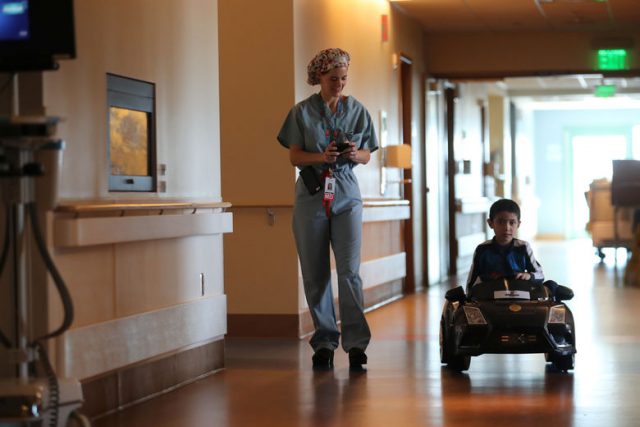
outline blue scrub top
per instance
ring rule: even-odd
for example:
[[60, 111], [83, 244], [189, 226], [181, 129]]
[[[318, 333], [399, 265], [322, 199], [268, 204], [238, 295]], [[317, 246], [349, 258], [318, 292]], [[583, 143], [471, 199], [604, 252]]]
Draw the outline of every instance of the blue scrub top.
[[[326, 105], [319, 93], [317, 93], [298, 103], [290, 111], [277, 137], [280, 144], [289, 149], [290, 145], [300, 145], [304, 151], [322, 153], [334, 138], [333, 134], [338, 130], [351, 135], [349, 140], [356, 143], [357, 149], [368, 149], [371, 153], [378, 149], [378, 143], [371, 118], [367, 110], [361, 103], [351, 96], [343, 97], [335, 115]], [[342, 171], [347, 168], [351, 169], [358, 164], [339, 157], [333, 167], [335, 171]], [[323, 165], [314, 165], [319, 175], [323, 169]]]

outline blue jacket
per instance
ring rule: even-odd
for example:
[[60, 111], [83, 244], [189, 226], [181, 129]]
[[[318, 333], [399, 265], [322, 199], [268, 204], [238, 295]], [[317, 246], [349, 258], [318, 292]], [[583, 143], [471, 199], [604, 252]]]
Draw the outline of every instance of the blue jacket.
[[525, 240], [514, 239], [509, 245], [501, 246], [493, 239], [478, 245], [474, 253], [473, 260], [467, 281], [467, 292], [473, 285], [485, 281], [499, 279], [505, 277], [512, 276], [520, 272], [528, 272], [531, 276], [531, 280], [542, 282], [544, 278], [542, 267], [536, 259], [530, 245]]

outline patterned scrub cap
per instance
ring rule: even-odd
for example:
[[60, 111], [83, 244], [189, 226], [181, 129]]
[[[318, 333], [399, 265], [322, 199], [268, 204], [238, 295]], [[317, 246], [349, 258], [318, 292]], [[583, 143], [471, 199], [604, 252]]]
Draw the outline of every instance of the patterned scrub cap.
[[320, 83], [319, 76], [335, 68], [344, 67], [349, 68], [350, 56], [345, 50], [337, 48], [329, 48], [321, 51], [309, 62], [307, 69], [308, 77], [307, 82], [311, 85], [316, 85]]

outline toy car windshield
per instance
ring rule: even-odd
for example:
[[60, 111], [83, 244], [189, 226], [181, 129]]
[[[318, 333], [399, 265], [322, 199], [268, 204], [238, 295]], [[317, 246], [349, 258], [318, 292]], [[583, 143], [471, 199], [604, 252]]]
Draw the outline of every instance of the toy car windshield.
[[530, 281], [509, 279], [504, 279], [482, 282], [473, 286], [469, 293], [469, 298], [476, 301], [499, 300], [530, 300], [539, 301], [548, 300], [550, 296], [547, 288], [540, 283]]

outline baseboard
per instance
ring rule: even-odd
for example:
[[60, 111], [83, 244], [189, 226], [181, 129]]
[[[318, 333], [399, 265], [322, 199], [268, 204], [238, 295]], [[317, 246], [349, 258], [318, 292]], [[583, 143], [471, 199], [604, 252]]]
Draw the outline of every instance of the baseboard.
[[114, 371], [81, 381], [84, 399], [81, 411], [89, 417], [94, 419], [127, 407], [194, 381], [218, 370], [224, 368], [224, 340], [220, 339], [203, 345], [160, 356], [118, 369]]
[[390, 282], [368, 288], [364, 290], [364, 301], [365, 309], [376, 307], [386, 302], [394, 300], [403, 295], [403, 279], [399, 279]]
[[[227, 321], [227, 337], [278, 338], [300, 338], [313, 332], [314, 328], [312, 319], [308, 309], [298, 314], [228, 314]], [[363, 293], [365, 309], [371, 309], [402, 296], [403, 279], [399, 279], [365, 289]], [[334, 302], [338, 316], [337, 298]]]
[[227, 313], [227, 337], [275, 338], [298, 338], [299, 316], [295, 314], [233, 314]]

